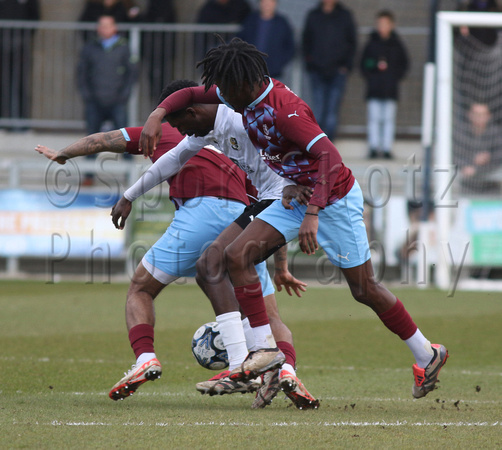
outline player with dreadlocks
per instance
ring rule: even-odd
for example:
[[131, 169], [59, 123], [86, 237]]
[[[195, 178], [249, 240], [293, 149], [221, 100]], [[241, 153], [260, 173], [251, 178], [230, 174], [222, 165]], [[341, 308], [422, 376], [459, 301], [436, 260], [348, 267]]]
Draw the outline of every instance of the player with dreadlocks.
[[[265, 256], [270, 249], [298, 237], [301, 250], [308, 255], [313, 254], [321, 246], [332, 263], [341, 269], [355, 299], [371, 308], [385, 325], [408, 345], [416, 361], [413, 366], [414, 382], [411, 392], [415, 398], [423, 397], [435, 388], [440, 370], [448, 358], [447, 348], [440, 344], [431, 344], [418, 328], [402, 303], [375, 278], [363, 215], [363, 198], [361, 190], [351, 171], [343, 163], [340, 153], [319, 127], [309, 106], [282, 83], [269, 77], [263, 55], [253, 46], [235, 38], [231, 42], [210, 50], [202, 62], [204, 87], [194, 88], [176, 93], [164, 100], [152, 114], [145, 125], [140, 144], [145, 154], [151, 153], [159, 136], [160, 118], [186, 104], [199, 103], [224, 103], [241, 113], [244, 126], [260, 157], [279, 175], [311, 189], [309, 194], [291, 194], [285, 187], [282, 201], [277, 200], [262, 212], [225, 250], [227, 276], [232, 280], [235, 292], [218, 292], [219, 297], [235, 295], [244, 313], [250, 318], [251, 326], [263, 326], [268, 323], [254, 262]], [[240, 369], [236, 369], [229, 376], [233, 379], [248, 379], [266, 370], [260, 366], [260, 355], [251, 353]], [[285, 390], [295, 388], [284, 386]]]
[[[267, 66], [264, 59], [267, 55], [261, 52], [255, 47], [235, 37], [232, 41], [232, 46], [221, 46], [210, 49], [203, 60], [198, 63], [196, 67], [203, 66], [202, 81], [206, 87], [206, 91], [213, 85], [218, 84], [220, 90], [234, 89], [239, 90], [246, 85], [252, 85], [266, 83], [269, 74]], [[219, 82], [215, 83], [217, 75]]]

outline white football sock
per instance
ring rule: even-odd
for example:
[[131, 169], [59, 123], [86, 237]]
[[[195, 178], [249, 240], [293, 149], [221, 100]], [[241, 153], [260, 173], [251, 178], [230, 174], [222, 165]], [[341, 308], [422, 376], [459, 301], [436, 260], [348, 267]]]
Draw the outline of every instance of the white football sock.
[[246, 344], [249, 352], [255, 350], [255, 339], [254, 334], [249, 322], [249, 320], [246, 316], [242, 321], [243, 328], [246, 340]]
[[414, 335], [405, 341], [409, 348], [412, 352], [416, 360], [417, 365], [421, 368], [425, 368], [429, 363], [434, 355], [431, 345], [430, 341], [427, 340], [418, 328]]
[[264, 325], [252, 328], [254, 334], [255, 340], [255, 349], [269, 348], [273, 348], [278, 347], [276, 343], [271, 330], [270, 324]]
[[154, 353], [143, 353], [137, 358], [136, 365], [139, 366], [140, 366], [146, 362], [154, 358], [156, 358], [156, 354]]
[[284, 370], [285, 370], [295, 376], [296, 376], [296, 372], [294, 368], [289, 364], [288, 363], [284, 363], [281, 368], [280, 371], [281, 371], [280, 373]]
[[216, 320], [218, 324], [219, 331], [228, 354], [229, 364], [229, 370], [232, 370], [240, 366], [248, 354], [246, 343], [246, 339], [242, 325], [241, 319], [241, 315], [239, 311], [233, 311], [235, 312], [226, 313], [216, 316]]

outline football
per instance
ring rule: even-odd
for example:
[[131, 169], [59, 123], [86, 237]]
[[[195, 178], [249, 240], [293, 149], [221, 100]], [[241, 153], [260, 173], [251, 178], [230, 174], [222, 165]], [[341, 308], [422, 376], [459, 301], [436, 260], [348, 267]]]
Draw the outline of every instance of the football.
[[223, 344], [222, 338], [218, 329], [218, 322], [209, 322], [198, 328], [193, 337], [192, 342], [192, 352], [196, 360], [203, 367], [212, 370], [222, 370], [228, 367], [228, 357], [227, 352]]

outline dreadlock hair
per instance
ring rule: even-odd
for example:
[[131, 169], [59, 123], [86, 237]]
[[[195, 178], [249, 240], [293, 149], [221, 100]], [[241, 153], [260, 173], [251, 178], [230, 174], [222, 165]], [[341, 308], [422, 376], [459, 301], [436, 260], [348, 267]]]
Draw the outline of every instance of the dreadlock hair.
[[204, 59], [197, 63], [197, 67], [203, 66], [202, 81], [207, 91], [213, 84], [217, 84], [224, 91], [231, 86], [236, 89], [241, 89], [246, 82], [251, 86], [264, 83], [269, 72], [265, 59], [268, 55], [258, 50], [255, 46], [244, 41], [239, 38], [233, 38], [229, 43], [225, 43], [221, 36], [217, 35], [222, 44], [209, 50], [206, 54]]
[[[166, 98], [170, 95], [179, 90], [190, 87], [195, 87], [199, 85], [191, 80], [183, 79], [185, 80], [176, 80], [170, 83], [164, 87], [160, 95], [158, 101], [158, 105]], [[185, 113], [186, 108], [170, 113], [169, 116], [174, 117], [180, 116]]]

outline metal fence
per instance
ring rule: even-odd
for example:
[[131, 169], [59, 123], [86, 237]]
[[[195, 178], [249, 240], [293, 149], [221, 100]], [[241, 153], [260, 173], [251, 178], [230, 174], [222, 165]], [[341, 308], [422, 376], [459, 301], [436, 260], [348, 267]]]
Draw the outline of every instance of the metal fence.
[[[86, 39], [94, 34], [95, 24], [60, 22], [0, 21], [0, 127], [66, 130], [84, 130], [83, 106], [76, 84], [76, 69], [80, 51]], [[141, 125], [157, 103], [157, 98], [163, 86], [174, 79], [185, 78], [199, 81], [201, 73], [194, 67], [208, 49], [217, 43], [216, 32], [227, 38], [235, 34], [239, 29], [237, 25], [158, 24], [128, 24], [119, 26], [119, 30], [128, 38], [133, 55], [139, 57], [140, 77], [129, 104], [129, 126]], [[407, 28], [399, 29], [412, 57], [412, 68], [402, 86], [400, 109], [397, 126], [400, 134], [418, 134], [420, 129], [421, 107], [422, 69], [426, 54], [427, 28]], [[363, 81], [356, 69], [349, 79], [345, 101], [342, 108], [340, 132], [364, 134], [366, 119]], [[302, 97], [309, 101], [309, 90], [303, 76], [303, 68], [298, 50], [296, 59], [290, 66], [284, 80]], [[363, 27], [359, 30], [360, 49], [371, 28]]]

